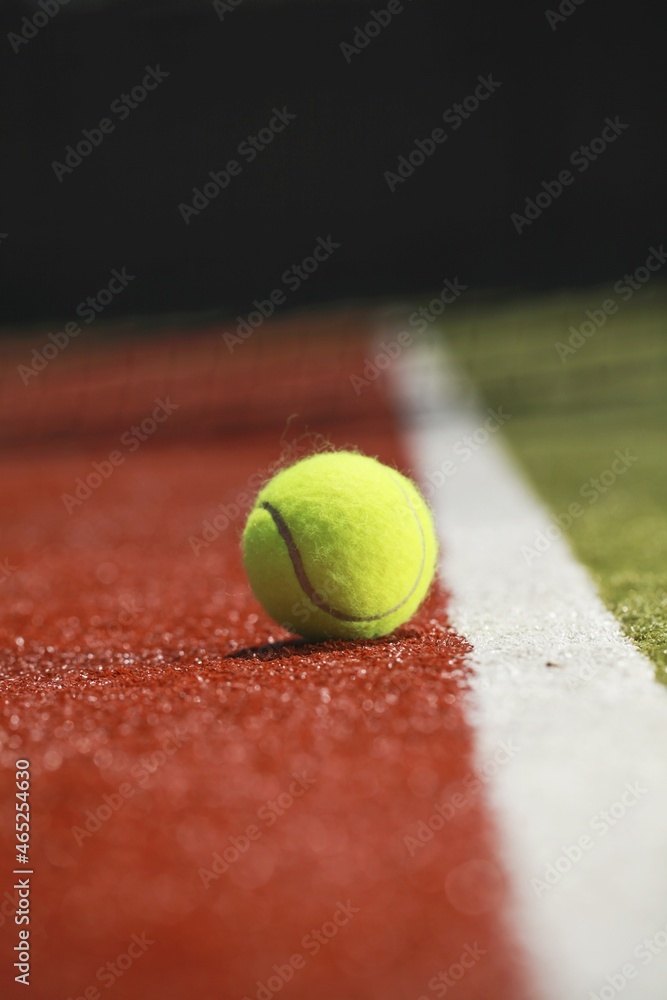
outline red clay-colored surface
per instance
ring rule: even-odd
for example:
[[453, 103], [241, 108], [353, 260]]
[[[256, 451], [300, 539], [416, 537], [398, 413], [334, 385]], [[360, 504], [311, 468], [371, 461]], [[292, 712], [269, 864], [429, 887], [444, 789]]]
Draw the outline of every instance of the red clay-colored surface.
[[[13, 984], [12, 950], [18, 936], [7, 896], [0, 910], [0, 993], [46, 1000], [99, 996], [258, 1000], [414, 1000], [446, 995], [430, 981], [468, 952], [472, 966], [450, 992], [464, 1000], [521, 1000], [527, 996], [505, 916], [506, 887], [494, 850], [494, 831], [481, 796], [468, 790], [473, 739], [460, 709], [466, 682], [465, 645], [448, 627], [444, 597], [436, 592], [412, 624], [382, 641], [309, 646], [292, 640], [264, 617], [245, 584], [238, 547], [240, 516], [195, 555], [189, 537], [202, 537], [202, 524], [248, 489], [249, 480], [279, 458], [287, 417], [300, 413], [289, 434], [301, 454], [325, 435], [336, 447], [352, 443], [410, 473], [379, 381], [356, 398], [346, 376], [364, 366], [363, 344], [342, 355], [323, 348], [283, 401], [268, 338], [245, 346], [244, 369], [227, 359], [221, 369], [237, 408], [249, 366], [255, 372], [244, 393], [258, 393], [257, 378], [264, 378], [264, 405], [274, 407], [271, 424], [217, 434], [177, 433], [178, 421], [193, 427], [197, 394], [147, 441], [69, 515], [60, 497], [108, 453], [131, 422], [121, 413], [95, 434], [6, 450], [1, 459], [1, 555], [15, 568], [0, 586], [1, 716], [0, 892], [11, 889], [14, 761], [27, 756], [32, 771], [32, 984], [29, 993]], [[408, 839], [456, 792], [464, 801], [425, 846]], [[133, 934], [153, 943], [127, 968], [97, 972], [126, 952]], [[288, 982], [276, 972], [300, 954]], [[216, 382], [210, 382], [211, 413], [218, 413]], [[145, 395], [143, 414], [165, 385]], [[112, 362], [91, 372], [108, 380]], [[226, 872], [213, 863], [216, 853], [229, 861]]]

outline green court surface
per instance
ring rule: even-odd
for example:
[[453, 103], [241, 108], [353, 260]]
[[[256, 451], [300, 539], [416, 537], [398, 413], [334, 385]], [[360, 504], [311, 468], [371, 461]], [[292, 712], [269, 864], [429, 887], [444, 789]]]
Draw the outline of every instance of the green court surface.
[[[492, 407], [502, 406], [511, 418], [504, 424], [505, 439], [554, 515], [566, 529], [563, 533], [597, 582], [601, 596], [639, 647], [656, 665], [659, 678], [667, 684], [667, 287], [655, 278], [628, 296], [629, 287], [617, 285], [499, 302], [458, 303], [448, 314], [445, 332], [450, 349]], [[609, 316], [600, 308], [607, 300]]]

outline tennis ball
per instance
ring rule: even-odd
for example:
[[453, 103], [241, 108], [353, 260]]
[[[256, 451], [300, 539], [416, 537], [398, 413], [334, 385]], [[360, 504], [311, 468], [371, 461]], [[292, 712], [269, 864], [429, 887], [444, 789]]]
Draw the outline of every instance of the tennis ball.
[[370, 638], [387, 634], [411, 617], [425, 598], [435, 573], [437, 545], [432, 515], [416, 486], [400, 473], [372, 458], [348, 450], [314, 455], [278, 472], [259, 493], [244, 529], [242, 544], [244, 564], [254, 593], [268, 614], [286, 628], [310, 639], [339, 638]]

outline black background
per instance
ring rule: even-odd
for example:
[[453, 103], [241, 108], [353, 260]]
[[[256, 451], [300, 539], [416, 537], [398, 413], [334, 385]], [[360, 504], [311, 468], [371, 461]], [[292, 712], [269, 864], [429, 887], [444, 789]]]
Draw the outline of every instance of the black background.
[[[664, 33], [652, 19], [661, 16], [660, 5], [615, 5], [586, 0], [552, 31], [544, 13], [557, 3], [447, 3], [442, 0], [405, 0], [403, 11], [348, 64], [340, 49], [384, 2], [243, 3], [221, 21], [211, 3], [69, 3], [15, 55], [6, 36], [39, 6], [11, 0], [2, 6], [2, 90], [7, 100], [2, 139], [2, 320], [13, 322], [72, 318], [75, 305], [107, 283], [112, 268], [126, 267], [137, 279], [106, 311], [105, 318], [134, 313], [221, 309], [248, 312], [252, 301], [279, 286], [282, 272], [311, 252], [317, 237], [330, 235], [342, 246], [293, 296], [292, 306], [337, 297], [408, 294], [437, 287], [455, 276], [473, 289], [539, 289], [616, 279], [640, 264], [667, 236], [664, 195]], [[274, 106], [285, 106], [298, 118], [204, 211], [186, 226], [177, 207], [236, 153], [239, 142], [268, 123]], [[606, 116], [618, 116], [630, 126], [534, 223], [518, 235], [509, 216], [566, 166], [572, 150], [601, 134]], [[409, 179], [391, 194], [383, 174], [442, 122], [442, 112], [474, 91], [478, 76], [490, 74], [503, 85], [454, 133]], [[170, 76], [79, 165], [59, 183], [51, 164], [107, 115], [112, 100], [141, 82], [147, 65], [158, 65]]]

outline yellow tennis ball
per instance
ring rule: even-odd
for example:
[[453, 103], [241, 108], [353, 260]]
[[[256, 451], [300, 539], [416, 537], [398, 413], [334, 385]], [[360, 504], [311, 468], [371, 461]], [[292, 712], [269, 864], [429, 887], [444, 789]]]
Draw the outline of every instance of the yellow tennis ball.
[[242, 541], [245, 567], [254, 593], [268, 614], [283, 626], [310, 639], [337, 638], [370, 638], [386, 634], [411, 618], [427, 594], [435, 573], [437, 544], [432, 515], [417, 487], [400, 473], [370, 457], [347, 451], [317, 454], [280, 471], [260, 492], [246, 523]]

